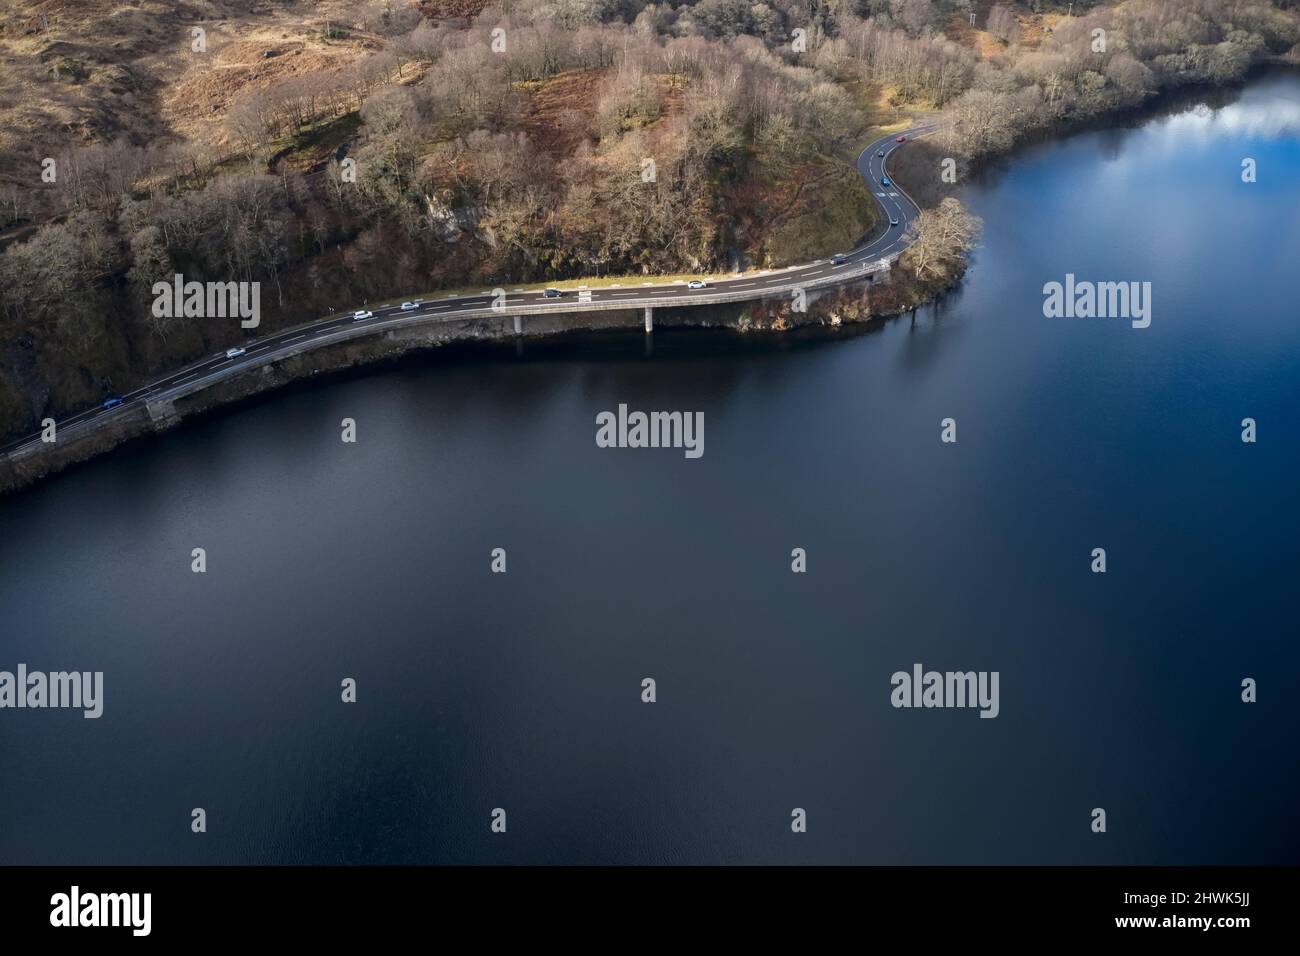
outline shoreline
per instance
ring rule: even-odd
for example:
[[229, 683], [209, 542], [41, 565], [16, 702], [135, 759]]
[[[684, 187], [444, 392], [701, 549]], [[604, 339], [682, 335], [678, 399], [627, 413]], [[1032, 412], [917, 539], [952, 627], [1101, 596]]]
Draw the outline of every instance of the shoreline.
[[[297, 383], [391, 361], [439, 347], [489, 343], [499, 345], [556, 338], [567, 333], [624, 331], [642, 328], [639, 310], [614, 310], [605, 312], [555, 313], [530, 322], [527, 335], [461, 321], [441, 326], [391, 330], [361, 340], [330, 345], [260, 367], [238, 377], [176, 401], [174, 413], [158, 421], [143, 411], [52, 449], [38, 449], [21, 458], [0, 460], [0, 495], [11, 494], [136, 439], [169, 431], [190, 420]], [[745, 333], [780, 333], [818, 325], [827, 327], [888, 321], [940, 300], [959, 284], [969, 262], [964, 261], [955, 273], [922, 283], [896, 272], [864, 293], [864, 282], [855, 282], [823, 289], [810, 296], [807, 312], [794, 313], [783, 300], [756, 300], [736, 305], [707, 305], [656, 310], [656, 326], [665, 329], [717, 329]], [[1271, 72], [1300, 72], [1296, 64], [1273, 60], [1258, 64], [1239, 80], [1222, 86], [1200, 83], [1167, 88], [1137, 106], [1031, 133], [1002, 151], [977, 157], [963, 185], [1012, 161], [1021, 151], [1095, 130], [1121, 128], [1127, 123], [1141, 123], [1177, 106], [1180, 98], [1192, 99], [1212, 92], [1229, 97]]]
[[[354, 341], [332, 344], [251, 370], [247, 373], [174, 402], [175, 414], [155, 421], [144, 410], [50, 449], [39, 449], [18, 460], [0, 460], [0, 496], [15, 493], [130, 442], [170, 431], [190, 420], [225, 410], [294, 385], [389, 364], [443, 347], [462, 348], [483, 345], [503, 348], [514, 342], [519, 344], [556, 341], [569, 334], [644, 332], [641, 310], [615, 310], [600, 312], [559, 313], [533, 317], [526, 334], [516, 336], [511, 330], [494, 330], [469, 321], [443, 325], [391, 330]], [[863, 313], [846, 309], [844, 293], [860, 288], [855, 284], [821, 290], [809, 296], [808, 311], [798, 314], [775, 302], [759, 300], [731, 306], [697, 306], [656, 309], [656, 331], [713, 330], [739, 334], [778, 333], [821, 326], [829, 328], [893, 319], [934, 300], [942, 292], [927, 291], [925, 299], [907, 299], [908, 305], [888, 311]], [[861, 293], [847, 298], [862, 301]]]
[[1249, 85], [1272, 75], [1300, 76], [1300, 64], [1276, 57], [1255, 64], [1239, 79], [1219, 85], [1199, 81], [1171, 87], [1157, 92], [1141, 103], [1120, 108], [1097, 116], [1074, 120], [1057, 126], [1032, 130], [1005, 150], [976, 156], [971, 162], [971, 175], [966, 182], [997, 169], [1001, 165], [1015, 160], [1023, 153], [1046, 144], [1064, 141], [1074, 136], [1097, 132], [1132, 129], [1163, 115], [1177, 115], [1194, 101], [1212, 94], [1226, 102], [1209, 104], [1215, 109], [1228, 104]]

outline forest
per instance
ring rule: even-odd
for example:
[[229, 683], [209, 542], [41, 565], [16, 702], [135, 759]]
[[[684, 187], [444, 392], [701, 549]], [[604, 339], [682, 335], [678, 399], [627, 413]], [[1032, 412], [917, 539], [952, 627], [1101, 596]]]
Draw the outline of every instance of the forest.
[[804, 262], [851, 245], [874, 224], [873, 203], [853, 164], [858, 150], [876, 133], [932, 117], [941, 125], [933, 147], [969, 165], [1033, 136], [1142, 104], [1168, 88], [1237, 82], [1259, 63], [1300, 63], [1300, 12], [1290, 0], [1125, 0], [1113, 3], [989, 3], [976, 0], [700, 0], [673, 4], [622, 0], [393, 0], [383, 3], [3, 3], [0, 24], [0, 437], [26, 433], [46, 414], [59, 417], [244, 336], [237, 323], [158, 317], [147, 307], [154, 282], [172, 278], [260, 282], [264, 332], [385, 297], [580, 277], [724, 272]]

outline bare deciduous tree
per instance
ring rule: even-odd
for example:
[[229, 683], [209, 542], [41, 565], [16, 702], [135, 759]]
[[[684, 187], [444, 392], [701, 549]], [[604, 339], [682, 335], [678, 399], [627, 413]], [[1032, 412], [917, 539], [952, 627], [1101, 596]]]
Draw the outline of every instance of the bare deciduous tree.
[[987, 31], [1000, 41], [1008, 44], [1016, 42], [1020, 36], [1020, 26], [1018, 18], [1012, 10], [1005, 6], [999, 4], [992, 7], [989, 12], [986, 24]]
[[980, 220], [968, 212], [960, 201], [952, 197], [946, 197], [933, 209], [922, 210], [910, 228], [914, 242], [903, 257], [918, 280], [941, 273], [963, 260], [964, 255], [972, 248], [981, 226]]

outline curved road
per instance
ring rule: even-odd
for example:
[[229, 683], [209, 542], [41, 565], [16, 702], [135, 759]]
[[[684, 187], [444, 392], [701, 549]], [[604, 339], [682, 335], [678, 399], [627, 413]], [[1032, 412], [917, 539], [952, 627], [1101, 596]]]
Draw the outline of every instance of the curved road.
[[[915, 204], [897, 185], [883, 186], [888, 158], [904, 144], [897, 141], [899, 134], [910, 138], [932, 132], [935, 126], [921, 126], [878, 139], [864, 148], [857, 159], [857, 167], [885, 214], [882, 226], [896, 220], [877, 237], [847, 253], [842, 264], [826, 259], [791, 268], [752, 273], [710, 283], [705, 289], [690, 290], [681, 282], [659, 285], [649, 282], [627, 287], [590, 288], [590, 304], [584, 299], [580, 308], [701, 305], [720, 292], [742, 293], [744, 298], [761, 298], [766, 291], [785, 289], [802, 282], [827, 284], [861, 278], [865, 264], [901, 253], [909, 243], [905, 233], [919, 211]], [[492, 294], [457, 296], [423, 302], [417, 310], [403, 313], [398, 305], [374, 308], [372, 318], [354, 322], [351, 314], [338, 315], [246, 343], [246, 353], [231, 360], [223, 353], [199, 361], [122, 396], [124, 403], [109, 410], [97, 406], [57, 422], [57, 431], [94, 422], [106, 421], [152, 401], [165, 399], [167, 392], [183, 387], [187, 392], [205, 384], [208, 379], [223, 379], [236, 369], [251, 368], [310, 348], [315, 339], [326, 345], [337, 340], [341, 328], [352, 332], [372, 326], [386, 326], [395, 318], [436, 320], [485, 314], [498, 318], [518, 308], [542, 305], [577, 305], [577, 290], [565, 289], [562, 299], [545, 299], [542, 288], [526, 289], [508, 290], [504, 309], [492, 309]], [[41, 443], [39, 433], [0, 448], [0, 454], [7, 455]]]

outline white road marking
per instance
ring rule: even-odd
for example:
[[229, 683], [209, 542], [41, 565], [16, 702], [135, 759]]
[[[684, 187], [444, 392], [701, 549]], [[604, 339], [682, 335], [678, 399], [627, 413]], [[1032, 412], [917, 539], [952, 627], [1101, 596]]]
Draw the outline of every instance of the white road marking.
[[[877, 182], [887, 177], [886, 164], [888, 159], [900, 145], [890, 136], [889, 142], [882, 144], [878, 141], [865, 147], [858, 157], [857, 168], [865, 178]], [[206, 366], [177, 378], [162, 381], [127, 394], [124, 406], [155, 392], [175, 387], [228, 364], [233, 360], [228, 359], [214, 365]], [[325, 333], [357, 323], [349, 315], [334, 323], [310, 328], [307, 332], [284, 340], [267, 342], [249, 349], [246, 354], [272, 350], [311, 336], [325, 339]], [[855, 251], [849, 264], [859, 264], [863, 261], [896, 255], [895, 249], [905, 250], [907, 245], [900, 230], [898, 239], [879, 249], [874, 243]], [[485, 311], [473, 296], [453, 292], [445, 295], [446, 299], [464, 299], [459, 303], [448, 303], [417, 315], [429, 315], [433, 312], [449, 310], [453, 313], [474, 314]], [[60, 423], [60, 427], [90, 423], [101, 417], [106, 410], [101, 407], [87, 410]], [[800, 273], [801, 266], [776, 270], [766, 269], [758, 271], [759, 276], [769, 275], [774, 271], [781, 273], [802, 274], [810, 277], [820, 275], [825, 271], [821, 269]], [[400, 312], [399, 305], [376, 308], [376, 316], [361, 322], [378, 325], [374, 318]], [[934, 132], [934, 127], [919, 127], [905, 134], [913, 139]], [[729, 280], [723, 280], [728, 288], [741, 289], [764, 284], [752, 282], [737, 283]], [[34, 438], [9, 448], [17, 450], [38, 444], [40, 439]], [[875, 193], [878, 198], [903, 199], [897, 191]], [[868, 153], [886, 149], [886, 156], [877, 163]], [[897, 206], [899, 216], [905, 228], [907, 216], [900, 201]], [[652, 290], [652, 295], [659, 291], [671, 298], [675, 293], [673, 289]], [[541, 292], [516, 288], [513, 292], [537, 295]], [[620, 293], [609, 297], [630, 297], [639, 293]], [[862, 158], [868, 158], [866, 170], [862, 171]], [[683, 285], [685, 280], [676, 280], [668, 285]], [[643, 287], [654, 287], [657, 283], [646, 281]], [[481, 295], [489, 298], [493, 291], [484, 291]], [[912, 207], [916, 204], [903, 194]], [[611, 288], [622, 288], [621, 284], [613, 284]], [[818, 260], [815, 264], [820, 264], [826, 260]]]

